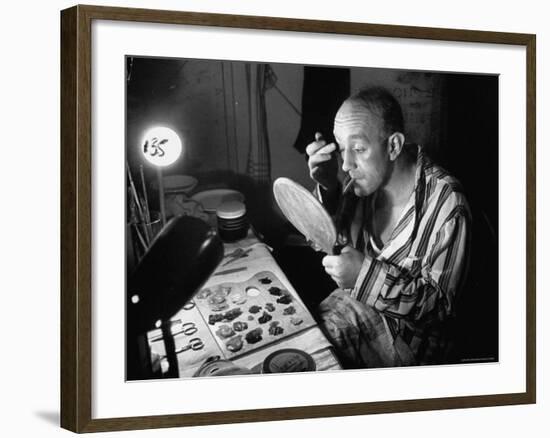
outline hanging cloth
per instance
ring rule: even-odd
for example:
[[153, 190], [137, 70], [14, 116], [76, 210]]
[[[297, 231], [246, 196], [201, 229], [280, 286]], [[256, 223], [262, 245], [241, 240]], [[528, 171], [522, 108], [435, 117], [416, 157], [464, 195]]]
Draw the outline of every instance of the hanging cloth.
[[271, 162], [268, 131], [266, 109], [266, 91], [275, 84], [276, 77], [269, 64], [246, 64], [245, 70], [248, 90], [250, 119], [249, 122], [249, 147], [246, 172], [251, 177], [258, 183], [263, 183], [270, 184], [271, 180]]
[[313, 141], [315, 133], [320, 131], [327, 142], [334, 142], [333, 126], [336, 113], [343, 101], [350, 95], [350, 68], [336, 68], [305, 66], [304, 71], [304, 78], [302, 100], [302, 119], [300, 131], [294, 145], [299, 152], [304, 153], [307, 145]]

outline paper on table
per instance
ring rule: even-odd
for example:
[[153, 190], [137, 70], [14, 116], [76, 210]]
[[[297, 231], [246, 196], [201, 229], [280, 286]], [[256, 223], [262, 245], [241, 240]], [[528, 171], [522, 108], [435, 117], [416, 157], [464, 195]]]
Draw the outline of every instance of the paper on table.
[[[226, 271], [232, 272], [222, 275], [212, 275], [201, 289], [211, 288], [224, 283], [237, 283], [245, 281], [258, 272], [268, 271], [274, 274], [283, 286], [292, 296], [294, 303], [306, 309], [304, 304], [286, 276], [277, 264], [271, 254], [268, 246], [252, 238], [238, 243], [226, 245], [226, 255], [216, 270], [214, 274]], [[298, 348], [312, 355], [316, 361], [318, 370], [339, 368], [337, 361], [329, 349], [331, 345], [322, 333], [320, 329], [310, 321], [309, 328], [290, 336], [239, 357], [234, 360], [236, 364], [250, 369], [257, 368], [270, 353], [282, 348]], [[195, 323], [198, 330], [195, 334], [188, 336], [181, 334], [175, 337], [176, 350], [187, 344], [191, 338], [198, 337], [204, 342], [204, 348], [196, 351], [188, 350], [178, 355], [179, 373], [180, 377], [191, 377], [207, 358], [211, 356], [219, 356], [223, 358], [227, 356], [218, 345], [211, 330], [213, 326], [209, 326], [206, 319], [208, 315], [202, 315], [196, 306], [189, 310], [181, 309], [172, 319]], [[230, 264], [223, 266], [229, 259], [228, 257], [236, 248], [251, 249], [247, 256], [234, 260]], [[163, 341], [150, 342], [152, 352], [162, 356], [165, 354]], [[160, 330], [153, 330], [148, 335], [150, 340], [161, 334]], [[264, 331], [270, 326], [268, 322]], [[242, 271], [238, 268], [247, 268]]]

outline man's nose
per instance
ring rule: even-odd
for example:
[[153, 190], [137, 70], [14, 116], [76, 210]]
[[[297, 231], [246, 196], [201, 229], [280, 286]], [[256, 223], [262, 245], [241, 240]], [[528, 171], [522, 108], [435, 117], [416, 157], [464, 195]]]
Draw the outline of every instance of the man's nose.
[[345, 149], [343, 154], [342, 157], [343, 162], [342, 163], [342, 169], [344, 172], [348, 172], [351, 170], [355, 169], [355, 163], [353, 155], [348, 149]]

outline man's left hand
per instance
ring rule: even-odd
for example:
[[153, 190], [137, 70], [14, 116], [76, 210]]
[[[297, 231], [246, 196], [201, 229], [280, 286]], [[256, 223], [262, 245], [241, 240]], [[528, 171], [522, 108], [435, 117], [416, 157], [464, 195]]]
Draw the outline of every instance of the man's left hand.
[[342, 249], [341, 255], [331, 256], [328, 255], [323, 258], [322, 263], [326, 271], [332, 278], [336, 282], [339, 287], [345, 289], [354, 287], [365, 256], [360, 252], [349, 246], [347, 246]]

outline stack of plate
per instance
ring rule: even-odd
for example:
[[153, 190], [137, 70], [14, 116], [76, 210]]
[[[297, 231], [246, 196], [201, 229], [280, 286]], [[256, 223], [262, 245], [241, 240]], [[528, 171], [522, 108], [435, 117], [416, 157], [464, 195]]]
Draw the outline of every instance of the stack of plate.
[[197, 179], [191, 176], [187, 175], [170, 175], [163, 178], [164, 189], [166, 194], [177, 193], [184, 193], [188, 194], [194, 189], [197, 184]]
[[217, 208], [224, 202], [232, 202], [230, 201], [244, 202], [244, 195], [239, 191], [228, 189], [213, 189], [200, 192], [192, 196], [192, 199], [200, 203], [206, 212], [211, 213], [216, 213]]
[[223, 241], [230, 242], [236, 241], [246, 237], [248, 230], [248, 224], [246, 216], [246, 209], [245, 204], [239, 201], [230, 201], [228, 202], [224, 202], [219, 205], [216, 211], [219, 235]]

